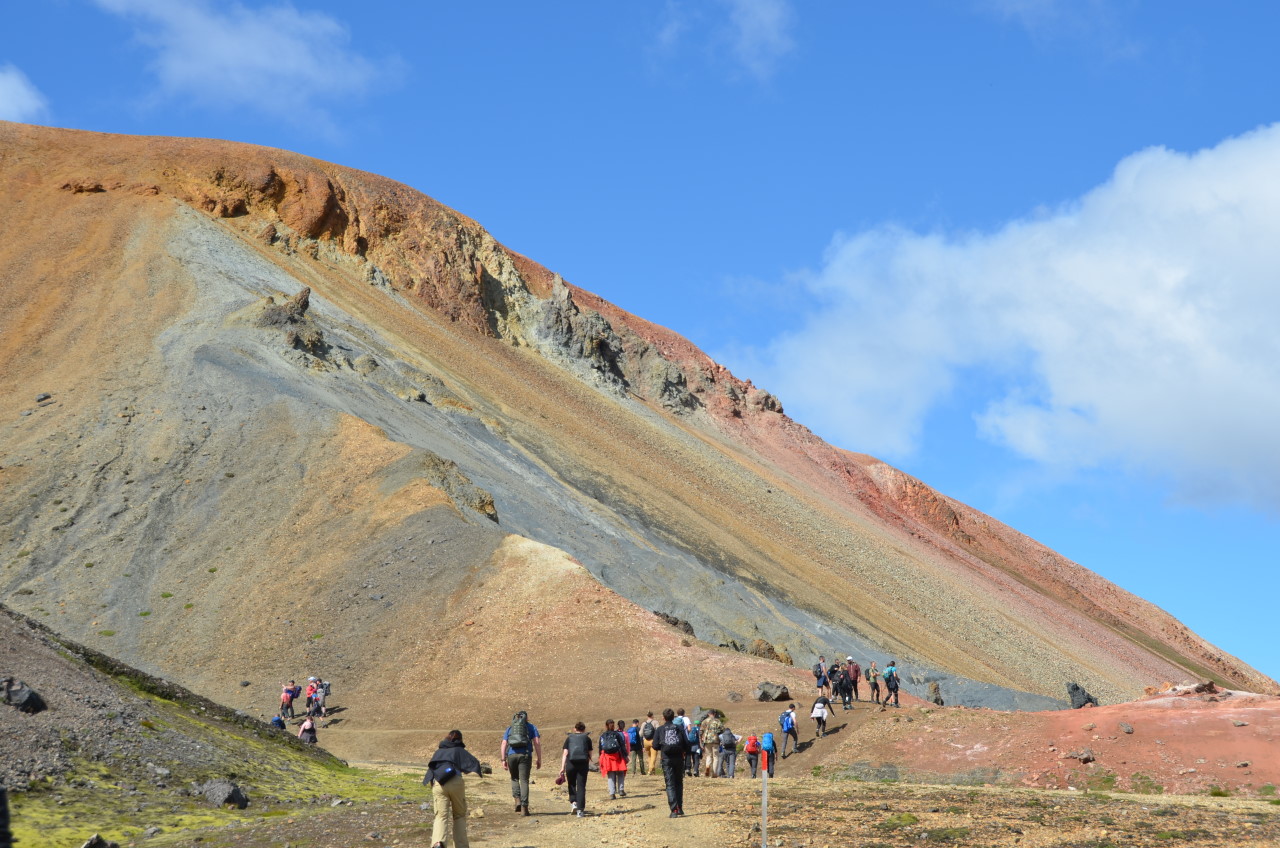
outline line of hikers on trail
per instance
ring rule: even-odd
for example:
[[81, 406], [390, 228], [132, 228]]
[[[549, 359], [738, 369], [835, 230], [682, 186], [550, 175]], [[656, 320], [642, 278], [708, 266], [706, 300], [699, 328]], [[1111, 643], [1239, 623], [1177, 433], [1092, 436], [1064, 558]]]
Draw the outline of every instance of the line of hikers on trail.
[[[736, 777], [740, 747], [754, 780], [763, 769], [772, 778], [776, 760], [798, 751], [797, 705], [793, 703], [778, 717], [782, 746], [780, 755], [773, 731], [742, 736], [726, 725], [723, 711], [699, 709], [700, 718], [691, 720], [683, 708], [663, 710], [661, 724], [650, 711], [643, 720], [607, 719], [595, 738], [579, 720], [564, 739], [555, 785], [566, 785], [571, 815], [581, 818], [587, 815], [586, 785], [595, 752], [598, 771], [605, 779], [609, 801], [627, 797], [626, 780], [629, 773], [654, 774], [661, 763], [670, 817], [684, 817], [684, 781], [686, 777]], [[431, 759], [423, 783], [432, 787], [434, 811], [432, 848], [444, 848], [448, 822], [452, 821], [455, 847], [468, 848], [466, 829], [467, 808], [463, 781], [455, 779], [465, 772], [482, 773], [480, 762], [464, 748], [461, 731], [452, 730]], [[859, 697], [859, 681], [869, 682], [873, 702], [898, 707], [899, 680], [896, 660], [880, 671], [873, 660], [865, 670], [850, 657], [829, 667], [822, 655], [813, 669], [818, 695], [811, 710], [817, 739], [826, 735], [833, 690], [847, 711]], [[518, 711], [503, 734], [498, 756], [510, 779], [515, 813], [531, 816], [529, 797], [530, 772], [543, 766], [542, 734], [525, 711]], [[881, 684], [886, 695], [881, 703]]]

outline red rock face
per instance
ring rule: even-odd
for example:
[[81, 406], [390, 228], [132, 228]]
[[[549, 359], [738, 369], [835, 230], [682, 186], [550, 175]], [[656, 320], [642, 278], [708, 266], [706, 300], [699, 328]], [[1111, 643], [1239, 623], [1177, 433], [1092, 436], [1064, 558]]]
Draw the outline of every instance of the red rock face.
[[[667, 538], [768, 599], [779, 598], [925, 664], [976, 679], [1061, 698], [1071, 678], [1112, 702], [1156, 681], [1213, 678], [1237, 688], [1274, 693], [1276, 683], [1204, 641], [1165, 613], [1011, 529], [873, 458], [834, 448], [785, 415], [780, 400], [730, 373], [683, 337], [611, 305], [497, 243], [478, 224], [411, 189], [374, 175], [280, 151], [216, 141], [126, 137], [0, 124], [0, 192], [23, 234], [0, 245], [0, 362], [0, 396], [15, 409], [32, 381], [62, 375], [70, 385], [109, 365], [118, 386], [135, 360], [153, 362], [160, 334], [177, 324], [192, 299], [190, 288], [143, 286], [126, 245], [143, 221], [160, 229], [180, 205], [199, 211], [330, 303], [402, 345], [405, 358], [434, 363], [457, 390], [446, 401], [459, 409], [482, 408], [484, 425], [509, 434], [564, 479], [589, 480], [605, 506], [649, 522]], [[155, 244], [132, 247], [156, 268], [168, 261]], [[103, 315], [113, 316], [111, 338], [94, 336]], [[27, 479], [35, 470], [8, 468], [6, 480]], [[323, 513], [319, 507], [298, 505], [299, 514]], [[649, 417], [627, 410], [638, 401]]]

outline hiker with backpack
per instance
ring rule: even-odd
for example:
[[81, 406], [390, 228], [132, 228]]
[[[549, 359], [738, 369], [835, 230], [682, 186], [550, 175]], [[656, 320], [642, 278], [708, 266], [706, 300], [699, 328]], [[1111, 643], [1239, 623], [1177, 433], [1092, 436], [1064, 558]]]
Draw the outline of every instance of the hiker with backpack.
[[512, 796], [516, 803], [515, 812], [528, 816], [529, 780], [531, 765], [535, 765], [534, 753], [536, 753], [536, 768], [540, 770], [542, 757], [540, 735], [537, 727], [528, 721], [527, 712], [522, 710], [514, 714], [511, 724], [504, 733], [500, 749], [500, 760], [510, 776]]
[[718, 736], [718, 745], [720, 766], [715, 775], [731, 779], [734, 778], [736, 769], [737, 747], [741, 738], [725, 725]]
[[[774, 734], [771, 732], [766, 732], [760, 736], [760, 754], [766, 759], [766, 771], [770, 777], [774, 777], [775, 762], [777, 758], [777, 749]], [[753, 778], [756, 776], [753, 770]]]
[[830, 700], [824, 695], [820, 695], [815, 701], [811, 710], [811, 718], [815, 720], [816, 725], [815, 730], [816, 738], [821, 738], [825, 735], [827, 724], [827, 720], [830, 714]]
[[702, 721], [701, 730], [701, 741], [705, 763], [705, 774], [709, 777], [719, 776], [720, 771], [720, 761], [719, 736], [723, 729], [723, 724], [716, 711], [712, 710]]
[[422, 783], [432, 788], [432, 803], [435, 813], [432, 831], [432, 848], [445, 848], [446, 821], [451, 817], [453, 828], [453, 840], [455, 848], [468, 848], [467, 827], [467, 809], [463, 773], [470, 772], [482, 776], [481, 764], [464, 746], [461, 730], [450, 730], [440, 743], [438, 749], [432, 756]]
[[[846, 659], [846, 670], [849, 680], [854, 701], [860, 700], [859, 693], [859, 685], [862, 674], [862, 670], [859, 664], [850, 656]], [[852, 707], [851, 703], [848, 708]]]
[[656, 768], [659, 753], [653, 745], [653, 741], [659, 723], [655, 720], [653, 712], [649, 711], [646, 719], [641, 726], [641, 733], [644, 750], [644, 761], [646, 766], [644, 773], [653, 774]]
[[606, 720], [605, 729], [598, 738], [599, 754], [599, 771], [605, 777], [610, 801], [626, 796], [625, 784], [628, 762], [627, 746], [624, 734], [617, 729], [617, 723], [612, 719]]
[[900, 707], [899, 700], [899, 687], [900, 683], [896, 664], [896, 660], [891, 660], [889, 665], [884, 670], [883, 677], [886, 689], [884, 701], [884, 706], [888, 705], [890, 698], [892, 698], [894, 708]]
[[686, 760], [686, 776], [693, 777], [699, 777], [704, 750], [701, 740], [701, 731], [700, 722], [692, 722], [686, 717], [686, 731], [690, 745], [690, 753]]
[[754, 734], [749, 734], [746, 738], [743, 749], [746, 759], [751, 771], [751, 779], [756, 778], [760, 762], [760, 755], [762, 750], [760, 737]]
[[314, 719], [310, 716], [307, 716], [300, 727], [297, 736], [302, 742], [314, 745], [318, 742]]
[[829, 686], [829, 670], [825, 661], [825, 657], [820, 655], [812, 670], [816, 683], [816, 688], [820, 694], [826, 694]]
[[566, 780], [572, 810], [578, 818], [585, 817], [586, 781], [589, 770], [591, 755], [593, 748], [591, 737], [586, 731], [586, 724], [580, 721], [574, 725], [574, 731], [568, 734], [564, 743], [560, 775]]
[[286, 683], [282, 684], [281, 703], [280, 716], [286, 715], [290, 718], [294, 717], [293, 701], [297, 694], [296, 685], [295, 681], [291, 680]]
[[654, 749], [661, 754], [671, 818], [683, 816], [683, 786], [686, 764], [690, 749], [689, 739], [683, 727], [674, 723], [675, 712], [669, 708], [662, 711], [665, 722], [656, 729], [653, 744]]
[[626, 732], [628, 744], [630, 770], [645, 774], [644, 763], [644, 756], [642, 729], [640, 719], [633, 719], [632, 725]]
[[881, 673], [877, 666], [875, 661], [871, 661], [865, 672], [866, 680], [870, 683], [872, 700], [878, 704], [880, 703], [881, 689], [880, 683]]
[[787, 755], [787, 744], [789, 738], [792, 743], [792, 753], [798, 753], [798, 734], [796, 722], [796, 704], [791, 703], [786, 711], [779, 716], [779, 724], [783, 739], [781, 757], [785, 759]]

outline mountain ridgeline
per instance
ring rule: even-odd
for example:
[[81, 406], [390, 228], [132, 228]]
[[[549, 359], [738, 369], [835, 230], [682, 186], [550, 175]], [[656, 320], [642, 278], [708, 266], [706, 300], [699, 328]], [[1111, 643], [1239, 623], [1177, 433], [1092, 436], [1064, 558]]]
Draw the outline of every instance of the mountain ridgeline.
[[[1169, 615], [1015, 531], [871, 457], [835, 449], [786, 416], [778, 398], [731, 374], [682, 337], [619, 309], [501, 245], [475, 222], [394, 181], [282, 151], [216, 141], [115, 136], [0, 123], [0, 353], [2, 369], [0, 600], [61, 633], [223, 703], [243, 705], [240, 678], [271, 679], [306, 666], [347, 674], [350, 695], [403, 692], [425, 676], [442, 704], [473, 691], [477, 669], [502, 660], [493, 645], [513, 646], [546, 660], [571, 649], [626, 664], [638, 649], [631, 613], [584, 630], [605, 609], [662, 612], [692, 624], [699, 661], [762, 641], [804, 665], [833, 652], [905, 664], [904, 687], [921, 695], [936, 680], [951, 702], [1040, 709], [1060, 703], [1071, 680], [1108, 700], [1126, 699], [1158, 681], [1209, 678], [1236, 688], [1274, 692], [1276, 683], [1201, 639]], [[541, 614], [570, 588], [609, 597], [566, 629]], [[535, 696], [553, 704], [573, 691], [550, 684]]]

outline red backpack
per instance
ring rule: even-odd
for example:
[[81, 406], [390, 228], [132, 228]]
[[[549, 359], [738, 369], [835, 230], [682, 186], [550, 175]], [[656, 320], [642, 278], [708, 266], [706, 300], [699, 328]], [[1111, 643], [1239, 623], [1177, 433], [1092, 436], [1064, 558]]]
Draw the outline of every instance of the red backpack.
[[758, 753], [761, 751], [759, 738], [754, 735], [749, 735], [747, 738], [744, 749], [746, 753]]

